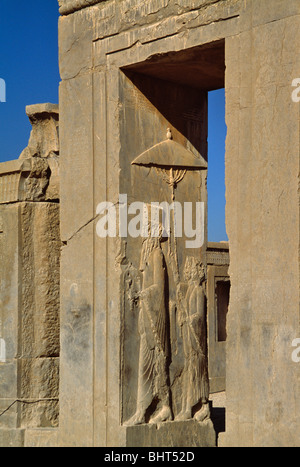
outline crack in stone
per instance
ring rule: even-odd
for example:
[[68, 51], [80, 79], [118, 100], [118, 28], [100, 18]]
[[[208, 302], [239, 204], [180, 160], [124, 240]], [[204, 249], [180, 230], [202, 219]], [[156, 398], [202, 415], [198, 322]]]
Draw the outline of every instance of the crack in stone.
[[77, 235], [84, 229], [93, 222], [99, 217], [99, 214], [98, 214], [88, 221], [82, 226], [70, 237], [66, 240], [62, 242], [63, 244], [63, 246], [65, 246]]

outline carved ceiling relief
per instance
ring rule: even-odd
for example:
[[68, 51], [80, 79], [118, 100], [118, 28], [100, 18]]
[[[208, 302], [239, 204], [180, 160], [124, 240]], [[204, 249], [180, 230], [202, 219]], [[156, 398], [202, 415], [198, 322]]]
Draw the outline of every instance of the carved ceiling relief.
[[[169, 421], [184, 421], [193, 419], [201, 423], [210, 418], [207, 348], [205, 283], [206, 279], [206, 267], [196, 255], [187, 250], [178, 252], [178, 239], [176, 234], [176, 210], [171, 209], [168, 235], [159, 214], [153, 217], [153, 205], [147, 202], [148, 216], [148, 237], [143, 238], [140, 250], [140, 265], [136, 267], [128, 261], [123, 264], [123, 274], [124, 346], [122, 358], [123, 366], [123, 386], [131, 386], [128, 398], [124, 397], [122, 420], [124, 425], [133, 426], [147, 423], [157, 424]], [[172, 133], [168, 128], [166, 140], [152, 147], [133, 160], [132, 166], [138, 166], [141, 171], [147, 168], [155, 171], [160, 184], [166, 184], [170, 187], [168, 203], [176, 202], [176, 191], [178, 186], [191, 171], [207, 170], [207, 162], [173, 140]]]

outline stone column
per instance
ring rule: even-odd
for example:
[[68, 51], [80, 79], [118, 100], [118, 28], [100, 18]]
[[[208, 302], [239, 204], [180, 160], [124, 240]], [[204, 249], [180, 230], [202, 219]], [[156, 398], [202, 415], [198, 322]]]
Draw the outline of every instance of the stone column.
[[[59, 409], [58, 405], [59, 373], [59, 266], [60, 257], [58, 161], [57, 127], [58, 115], [58, 106], [40, 105], [26, 108], [34, 127], [28, 149], [24, 150], [20, 159], [0, 164], [0, 237], [1, 259], [1, 300], [0, 323], [1, 352], [0, 365], [0, 446], [46, 445], [54, 443], [55, 429], [58, 425]], [[55, 120], [55, 136], [46, 149], [47, 131]]]

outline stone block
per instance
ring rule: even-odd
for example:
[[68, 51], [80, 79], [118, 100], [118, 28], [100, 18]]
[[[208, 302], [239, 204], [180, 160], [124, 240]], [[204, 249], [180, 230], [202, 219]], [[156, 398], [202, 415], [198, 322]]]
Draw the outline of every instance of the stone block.
[[126, 430], [126, 443], [127, 447], [156, 447], [163, 448], [170, 447], [174, 448], [179, 447], [183, 448], [188, 447], [192, 448], [195, 447], [216, 447], [216, 434], [213, 425], [211, 421], [200, 423], [193, 421], [189, 421], [187, 422], [178, 422], [164, 423], [160, 425], [145, 425], [134, 427], [128, 427]]
[[43, 447], [44, 448], [53, 448], [58, 447], [58, 433], [59, 435], [58, 429], [50, 429], [45, 428], [41, 429], [27, 429], [25, 432], [25, 436], [24, 447], [30, 448], [34, 447], [39, 448]]
[[19, 448], [24, 447], [24, 444], [25, 430], [17, 429], [4, 429], [0, 428], [0, 447], [5, 448]]
[[[0, 398], [0, 413], [2, 414], [0, 420], [0, 428], [5, 430], [6, 429], [10, 429], [12, 430], [18, 427], [18, 403], [16, 402], [16, 398]], [[14, 380], [11, 379], [11, 383], [14, 389], [16, 385]]]

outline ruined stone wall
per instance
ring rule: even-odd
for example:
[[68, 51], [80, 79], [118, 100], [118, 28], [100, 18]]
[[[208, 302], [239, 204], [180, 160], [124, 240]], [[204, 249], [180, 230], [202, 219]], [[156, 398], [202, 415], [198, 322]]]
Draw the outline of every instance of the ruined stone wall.
[[[296, 445], [299, 428], [299, 366], [291, 361], [291, 342], [299, 333], [299, 204], [298, 185], [299, 161], [299, 109], [291, 99], [291, 82], [299, 73], [299, 61], [295, 45], [299, 32], [299, 2], [275, 0], [165, 1], [60, 1], [60, 37], [61, 103], [61, 147], [63, 156], [62, 177], [62, 236], [67, 245], [63, 251], [62, 294], [63, 337], [72, 321], [72, 342], [78, 342], [75, 365], [69, 366], [71, 336], [63, 340], [62, 381], [63, 392], [62, 443], [96, 445], [126, 444], [120, 418], [122, 411], [120, 388], [121, 360], [114, 351], [121, 346], [121, 307], [119, 284], [120, 272], [114, 258], [124, 258], [124, 249], [115, 242], [96, 238], [94, 224], [97, 203], [104, 199], [117, 200], [122, 184], [118, 177], [124, 147], [122, 85], [124, 67], [168, 81], [185, 80], [174, 63], [176, 52], [187, 62], [186, 51], [225, 40], [226, 121], [228, 129], [226, 156], [226, 218], [230, 247], [231, 298], [228, 325], [227, 379], [227, 423], [224, 445]], [[211, 63], [186, 75], [203, 77], [209, 68], [212, 78], [216, 76], [212, 62], [221, 59], [216, 56]], [[175, 137], [180, 139], [180, 123], [171, 117]], [[132, 138], [146, 145], [151, 143], [133, 131]], [[82, 425], [80, 412], [71, 408], [81, 406], [84, 411], [86, 425]], [[204, 89], [206, 84], [191, 78], [190, 85]], [[191, 65], [182, 62], [182, 69], [191, 70]]]
[[20, 159], [0, 164], [0, 210], [1, 298], [0, 321], [1, 354], [0, 369], [0, 446], [35, 446], [37, 437], [44, 440], [38, 442], [45, 445], [52, 440], [59, 422], [59, 364], [60, 338], [59, 334], [60, 256], [58, 161], [58, 106], [41, 105], [27, 107], [27, 113], [33, 125], [33, 129], [28, 147], [23, 152]]
[[[215, 445], [215, 435], [210, 421], [202, 424], [193, 419], [174, 422], [170, 420], [159, 430], [160, 425], [130, 426], [137, 402], [139, 354], [138, 309], [130, 300], [138, 286], [140, 276], [139, 265], [141, 242], [133, 239], [101, 238], [97, 235], [97, 207], [100, 202], [108, 201], [118, 205], [119, 194], [126, 193], [129, 200], [158, 201], [157, 196], [169, 200], [170, 188], [152, 171], [147, 179], [145, 168], [132, 166], [132, 161], [145, 151], [166, 140], [168, 126], [174, 141], [203, 161], [202, 172], [187, 173], [176, 189], [176, 199], [206, 202], [207, 114], [207, 90], [224, 86], [224, 38], [238, 32], [240, 1], [182, 1], [178, 2], [105, 1], [86, 8], [84, 2], [61, 2], [61, 14], [59, 30], [61, 83], [60, 89], [61, 182], [61, 235], [64, 243], [61, 266], [61, 329], [60, 444], [71, 446], [146, 446], [150, 443], [158, 446], [160, 442], [200, 446]], [[171, 345], [170, 386], [174, 419], [179, 416], [188, 393], [182, 389], [186, 372], [183, 368], [183, 345], [178, 322], [171, 321], [176, 314], [176, 291], [167, 243], [162, 245], [169, 281], [170, 340]], [[182, 242], [178, 240], [178, 264], [181, 279], [187, 254]], [[203, 249], [189, 252], [205, 264], [207, 233], [205, 228]]]

